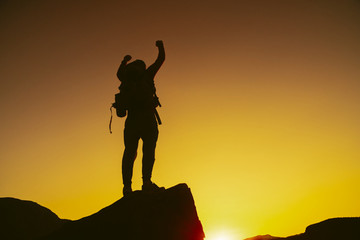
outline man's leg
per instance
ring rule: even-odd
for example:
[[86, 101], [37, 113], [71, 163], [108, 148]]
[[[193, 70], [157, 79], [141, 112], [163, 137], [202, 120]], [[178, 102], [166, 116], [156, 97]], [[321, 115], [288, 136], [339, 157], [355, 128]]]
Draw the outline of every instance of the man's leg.
[[124, 142], [125, 148], [122, 160], [122, 174], [124, 187], [123, 191], [124, 195], [131, 192], [131, 188], [133, 171], [133, 167], [137, 152], [139, 137], [135, 129], [129, 128], [125, 128], [124, 133]]
[[142, 137], [143, 143], [143, 150], [142, 169], [143, 181], [144, 185], [147, 183], [151, 183], [151, 179], [153, 167], [155, 159], [155, 152], [156, 144], [158, 137], [158, 130], [157, 126], [154, 126], [154, 127], [150, 129], [145, 132], [144, 133]]

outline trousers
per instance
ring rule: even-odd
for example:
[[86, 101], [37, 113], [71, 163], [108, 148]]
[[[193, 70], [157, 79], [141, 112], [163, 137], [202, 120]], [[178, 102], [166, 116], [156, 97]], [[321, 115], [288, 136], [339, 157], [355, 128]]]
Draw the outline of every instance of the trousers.
[[152, 174], [154, 164], [155, 160], [155, 152], [156, 144], [158, 137], [158, 129], [157, 124], [133, 124], [130, 122], [126, 122], [124, 132], [124, 142], [125, 148], [122, 160], [122, 170], [123, 182], [124, 186], [131, 186], [132, 180], [133, 171], [133, 167], [137, 154], [138, 144], [141, 138], [143, 142], [142, 173], [143, 181], [150, 181]]

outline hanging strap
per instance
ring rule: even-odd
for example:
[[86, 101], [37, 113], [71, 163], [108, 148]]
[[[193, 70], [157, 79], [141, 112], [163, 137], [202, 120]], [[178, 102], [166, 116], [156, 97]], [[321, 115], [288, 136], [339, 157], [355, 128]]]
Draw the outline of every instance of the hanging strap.
[[109, 129], [111, 135], [112, 133], [111, 127], [112, 121], [113, 116], [112, 109], [113, 106], [110, 107], [111, 116], [109, 124]]
[[[159, 115], [157, 110], [155, 106], [154, 109], [154, 113], [158, 123], [160, 126], [162, 123], [162, 122]], [[156, 105], [160, 107], [162, 107], [161, 102], [160, 104], [159, 99], [157, 95], [156, 94], [156, 89], [154, 88], [155, 89], [154, 94], [154, 98], [156, 102]]]
[[162, 122], [158, 113], [155, 107], [154, 109], [154, 113], [158, 123], [160, 126], [162, 123]]

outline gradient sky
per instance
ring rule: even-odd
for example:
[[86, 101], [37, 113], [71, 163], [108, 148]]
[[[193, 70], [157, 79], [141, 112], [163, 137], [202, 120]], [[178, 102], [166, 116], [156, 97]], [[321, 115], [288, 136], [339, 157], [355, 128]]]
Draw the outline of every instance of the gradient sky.
[[[43, 1], [0, 1], [0, 134], [0, 197], [8, 196], [35, 201], [49, 208], [62, 218], [76, 219], [92, 214], [122, 197], [121, 159], [124, 147], [122, 139], [124, 119], [114, 118], [112, 135], [108, 133], [109, 109], [119, 84], [115, 74], [124, 55], [129, 54], [135, 59], [143, 59], [149, 66], [157, 56], [155, 40], [164, 40], [167, 58], [156, 78], [157, 90], [163, 106], [159, 111], [163, 121], [158, 141], [153, 180], [160, 185], [168, 187], [184, 182], [191, 188], [199, 215], [209, 240], [214, 240], [219, 231], [228, 232], [234, 240], [261, 234], [286, 236], [303, 232], [307, 225], [329, 218], [344, 216], [360, 216], [360, 5], [360, 1], [336, 0], [190, 1]], [[134, 189], [141, 189], [141, 153], [134, 168]]]

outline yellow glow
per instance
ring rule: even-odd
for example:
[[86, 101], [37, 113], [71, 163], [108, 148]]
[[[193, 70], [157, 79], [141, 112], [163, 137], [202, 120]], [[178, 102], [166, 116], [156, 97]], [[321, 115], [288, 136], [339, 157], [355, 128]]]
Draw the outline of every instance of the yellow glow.
[[243, 239], [243, 236], [241, 236], [237, 233], [238, 232], [233, 230], [222, 228], [224, 229], [215, 229], [211, 230], [208, 232], [206, 234], [205, 240], [236, 240]]

